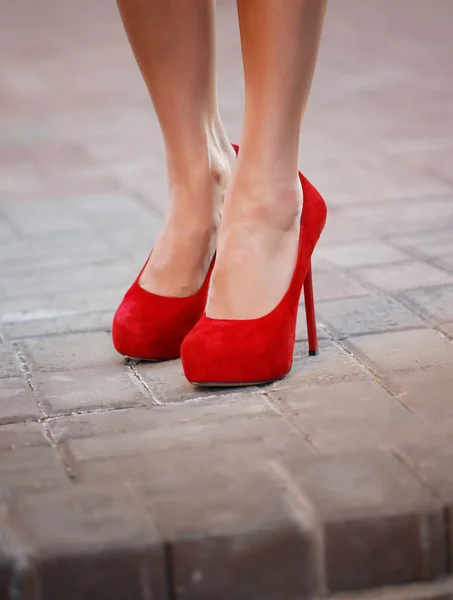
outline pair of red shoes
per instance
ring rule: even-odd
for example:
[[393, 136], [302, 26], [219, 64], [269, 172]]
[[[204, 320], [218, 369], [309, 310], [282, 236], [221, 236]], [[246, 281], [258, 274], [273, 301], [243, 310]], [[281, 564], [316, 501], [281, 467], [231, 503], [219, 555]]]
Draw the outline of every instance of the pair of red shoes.
[[194, 384], [211, 386], [252, 384], [270, 382], [284, 377], [291, 369], [295, 339], [297, 314], [300, 295], [304, 286], [308, 335], [309, 355], [317, 354], [317, 338], [313, 294], [311, 266], [311, 256], [324, 227], [327, 211], [323, 198], [301, 173], [299, 173], [303, 194], [303, 205], [297, 262], [288, 290], [276, 308], [261, 318], [244, 320], [212, 319], [204, 314], [210, 279], [212, 265], [200, 290], [190, 297], [182, 298], [160, 296], [149, 292], [139, 286], [140, 274], [126, 294], [114, 317], [113, 326], [113, 343], [119, 353], [134, 358], [148, 360], [163, 360], [181, 357], [185, 374], [188, 380]]

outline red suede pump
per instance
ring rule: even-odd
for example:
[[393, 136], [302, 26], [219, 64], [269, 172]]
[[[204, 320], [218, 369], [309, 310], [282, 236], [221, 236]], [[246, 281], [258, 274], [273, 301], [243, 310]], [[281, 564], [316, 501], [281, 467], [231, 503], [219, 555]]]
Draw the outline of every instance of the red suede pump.
[[295, 340], [296, 324], [299, 300], [302, 288], [304, 285], [309, 348], [309, 355], [317, 354], [317, 341], [311, 270], [311, 257], [325, 224], [327, 213], [326, 205], [322, 197], [307, 179], [299, 173], [303, 194], [303, 205], [297, 262], [289, 288], [276, 308], [261, 318], [245, 320], [214, 319], [204, 315], [185, 339], [181, 348], [182, 363], [187, 379], [194, 384], [208, 386], [237, 385], [248, 385], [271, 382], [283, 377], [291, 370]]
[[150, 292], [142, 288], [139, 284], [139, 280], [144, 267], [137, 278], [127, 292], [114, 316], [112, 331], [113, 345], [119, 353], [132, 358], [147, 360], [166, 360], [180, 357], [180, 346], [185, 336], [195, 325], [202, 315], [205, 307], [214, 259], [203, 284], [196, 294], [183, 298], [162, 296]]
[[[138, 283], [145, 266], [142, 270], [135, 281], [129, 289], [114, 316], [112, 331], [113, 345], [119, 353], [132, 358], [147, 360], [166, 360], [180, 357], [180, 348], [182, 341], [199, 320], [205, 309], [211, 274], [214, 263], [214, 258], [205, 280], [199, 291], [188, 297], [182, 298], [161, 296], [143, 289]], [[238, 154], [238, 146], [233, 144], [234, 151]]]

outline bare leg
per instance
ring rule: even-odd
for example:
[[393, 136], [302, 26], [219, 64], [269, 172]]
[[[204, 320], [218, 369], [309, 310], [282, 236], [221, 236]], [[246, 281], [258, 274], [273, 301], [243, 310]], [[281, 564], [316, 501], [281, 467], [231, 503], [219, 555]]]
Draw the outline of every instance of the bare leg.
[[211, 294], [207, 309], [208, 316], [215, 318], [247, 319], [260, 317], [272, 310], [279, 302], [288, 288], [295, 265], [298, 243], [301, 209], [303, 198], [298, 176], [298, 154], [300, 130], [314, 71], [327, 0], [237, 0], [246, 86], [246, 101], [244, 125], [238, 162], [226, 200], [218, 242], [218, 251]]
[[156, 110], [165, 142], [170, 193], [170, 204], [163, 230], [155, 244], [151, 258], [141, 278], [140, 285], [148, 290], [162, 295], [182, 297], [196, 292], [203, 282], [214, 252], [222, 202], [234, 160], [234, 152], [229, 143], [218, 114], [215, 85], [214, 18], [214, 0], [118, 0], [118, 5], [128, 37]]

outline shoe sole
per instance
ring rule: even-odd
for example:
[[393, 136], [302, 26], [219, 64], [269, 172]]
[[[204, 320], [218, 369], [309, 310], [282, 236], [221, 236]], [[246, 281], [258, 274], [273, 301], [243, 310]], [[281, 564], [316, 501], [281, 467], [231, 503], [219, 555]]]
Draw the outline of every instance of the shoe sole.
[[153, 363], [157, 363], [169, 361], [174, 360], [181, 358], [179, 356], [170, 358], [143, 358], [135, 357], [121, 353], [118, 353], [122, 356], [128, 360], [136, 361]]
[[[236, 387], [245, 387], [265, 385], [284, 379], [289, 373], [293, 365], [291, 365], [290, 369], [287, 373], [280, 377], [267, 380], [258, 381], [250, 382], [200, 382], [190, 381], [191, 384], [202, 388], [217, 387], [221, 388]], [[318, 350], [309, 350], [309, 356], [318, 356]]]
[[223, 388], [243, 387], [258, 386], [263, 386], [284, 379], [288, 373], [280, 377], [267, 380], [256, 381], [250, 382], [198, 382], [190, 381], [190, 383], [198, 387], [205, 388], [216, 388], [214, 387]]

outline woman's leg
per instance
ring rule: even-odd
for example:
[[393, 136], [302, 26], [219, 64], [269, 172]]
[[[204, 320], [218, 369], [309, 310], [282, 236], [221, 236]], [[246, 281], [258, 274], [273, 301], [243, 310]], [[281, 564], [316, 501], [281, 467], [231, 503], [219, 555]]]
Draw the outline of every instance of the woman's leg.
[[292, 277], [297, 254], [302, 197], [302, 192], [298, 176], [298, 154], [300, 129], [314, 71], [327, 0], [237, 0], [245, 76], [246, 98], [244, 126], [237, 165], [226, 200], [218, 242], [218, 251], [207, 315], [214, 318], [246, 319], [260, 317], [272, 310], [284, 295]]
[[234, 159], [234, 152], [229, 143], [218, 114], [215, 82], [215, 63], [214, 0], [117, 0], [124, 25], [135, 56], [155, 107], [165, 142], [170, 193], [170, 203], [163, 230], [155, 244], [151, 258], [141, 278], [140, 285], [149, 291], [168, 296], [187, 296], [197, 291], [203, 282], [215, 249], [217, 228], [224, 191], [228, 182]]

